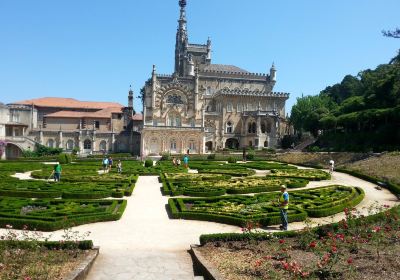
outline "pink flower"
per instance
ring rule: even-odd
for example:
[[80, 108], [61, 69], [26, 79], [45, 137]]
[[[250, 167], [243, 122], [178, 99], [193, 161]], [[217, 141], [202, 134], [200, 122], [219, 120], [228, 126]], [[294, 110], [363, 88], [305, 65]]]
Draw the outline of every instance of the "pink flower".
[[337, 247], [336, 246], [332, 246], [331, 249], [332, 253], [337, 253]]
[[379, 232], [381, 229], [381, 227], [379, 226], [375, 226], [374, 229], [375, 232]]
[[261, 260], [257, 260], [255, 263], [256, 268], [257, 267], [261, 265], [262, 263], [262, 261]]

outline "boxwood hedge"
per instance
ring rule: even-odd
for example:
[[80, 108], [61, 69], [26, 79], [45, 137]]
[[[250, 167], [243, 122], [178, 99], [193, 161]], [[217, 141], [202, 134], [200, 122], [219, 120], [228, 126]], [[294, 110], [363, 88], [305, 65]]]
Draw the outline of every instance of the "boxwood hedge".
[[[202, 220], [224, 223], [242, 226], [248, 222], [257, 222], [264, 226], [274, 224], [280, 224], [279, 207], [277, 201], [281, 193], [268, 193], [251, 196], [231, 196], [204, 198], [170, 198], [168, 202], [171, 213], [174, 218], [178, 218]], [[307, 190], [290, 192], [290, 205], [288, 213], [290, 223], [291, 222], [304, 220], [307, 216], [318, 217], [333, 215], [344, 210], [344, 208], [354, 206], [361, 202], [364, 196], [364, 192], [359, 188], [334, 185]]]

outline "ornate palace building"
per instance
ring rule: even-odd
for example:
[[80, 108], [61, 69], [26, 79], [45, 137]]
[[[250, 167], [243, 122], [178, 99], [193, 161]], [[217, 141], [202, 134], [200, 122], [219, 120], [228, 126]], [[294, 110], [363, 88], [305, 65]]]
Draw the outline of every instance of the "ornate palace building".
[[186, 15], [186, 0], [179, 0], [180, 16], [176, 37], [175, 54], [175, 68], [172, 75], [159, 75], [153, 65], [152, 77], [145, 85], [143, 108], [143, 128], [141, 138], [141, 154], [145, 156], [151, 154], [159, 154], [164, 152], [179, 153], [184, 153], [188, 150], [192, 153], [203, 153], [217, 149], [251, 147], [258, 149], [265, 147], [276, 147], [279, 143], [287, 128], [285, 116], [285, 103], [290, 94], [273, 92], [273, 88], [276, 82], [276, 70], [273, 64], [268, 74], [252, 73], [232, 65], [226, 65], [212, 64], [210, 39], [204, 44], [189, 44]]

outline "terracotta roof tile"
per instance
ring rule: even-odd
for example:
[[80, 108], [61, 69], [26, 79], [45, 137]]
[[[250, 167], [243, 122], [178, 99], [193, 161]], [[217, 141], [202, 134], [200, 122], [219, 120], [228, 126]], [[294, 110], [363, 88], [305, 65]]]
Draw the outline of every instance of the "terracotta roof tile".
[[53, 113], [51, 113], [44, 116], [47, 118], [111, 118], [112, 113], [122, 113], [121, 108], [122, 107], [109, 107], [111, 108], [107, 108], [94, 112], [83, 112], [64, 110]]
[[121, 104], [113, 102], [99, 102], [81, 101], [71, 98], [47, 97], [43, 97], [45, 98], [41, 98], [19, 101], [11, 104], [26, 105], [33, 105], [41, 107], [52, 107], [69, 108], [92, 109], [103, 109], [111, 107], [124, 107]]

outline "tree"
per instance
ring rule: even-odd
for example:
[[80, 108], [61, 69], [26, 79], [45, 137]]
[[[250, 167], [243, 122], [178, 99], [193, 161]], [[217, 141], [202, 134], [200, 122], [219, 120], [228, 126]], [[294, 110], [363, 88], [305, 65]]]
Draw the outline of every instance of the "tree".
[[382, 32], [384, 36], [389, 37], [396, 38], [400, 38], [400, 28], [396, 28], [396, 29], [392, 31], [388, 30], [383, 30]]

